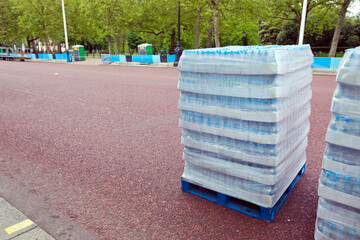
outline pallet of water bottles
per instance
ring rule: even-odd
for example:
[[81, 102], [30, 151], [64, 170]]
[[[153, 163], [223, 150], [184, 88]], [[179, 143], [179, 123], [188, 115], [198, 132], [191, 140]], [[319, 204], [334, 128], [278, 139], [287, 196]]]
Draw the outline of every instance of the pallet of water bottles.
[[179, 108], [181, 112], [179, 126], [183, 129], [181, 142], [184, 146], [183, 159], [185, 163], [184, 172], [182, 176], [183, 190], [264, 220], [271, 221], [274, 215], [303, 172], [306, 157], [307, 135], [310, 128], [309, 124], [312, 72], [310, 67], [313, 59], [310, 47], [306, 46], [281, 46], [231, 47], [184, 51], [179, 63], [180, 75], [178, 85], [180, 91]]
[[322, 239], [326, 240], [331, 239], [338, 239], [355, 240], [360, 239], [359, 226], [360, 218], [360, 214], [358, 209], [327, 199], [320, 197], [318, 205], [317, 214], [315, 233], [315, 239]]
[[193, 183], [184, 178], [181, 179], [182, 189], [184, 191], [203, 198], [209, 200], [213, 202], [237, 211], [250, 216], [266, 221], [271, 222], [285, 200], [291, 192], [305, 171], [305, 163], [290, 184], [282, 194], [275, 204], [271, 207], [266, 207], [260, 206], [248, 201], [240, 199], [224, 193], [211, 190], [198, 183]]
[[350, 49], [345, 54], [340, 64], [339, 71], [337, 75], [337, 87], [334, 93], [331, 108], [332, 116], [325, 139], [327, 143], [323, 159], [322, 170], [319, 181], [318, 193], [319, 198], [315, 234], [315, 239], [319, 240], [326, 239], [349, 239], [351, 240], [360, 239], [360, 160], [360, 110], [359, 106], [360, 100], [360, 49]]

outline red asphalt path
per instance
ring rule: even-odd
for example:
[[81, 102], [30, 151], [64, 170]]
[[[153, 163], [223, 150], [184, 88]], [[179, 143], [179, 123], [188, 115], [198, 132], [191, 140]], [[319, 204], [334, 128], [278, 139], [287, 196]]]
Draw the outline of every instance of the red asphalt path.
[[107, 66], [93, 66], [47, 63], [19, 62], [0, 62], [0, 172], [18, 184], [32, 190], [28, 193], [36, 195], [55, 208], [103, 239], [312, 239], [315, 227], [318, 181], [325, 144], [324, 138], [331, 115], [330, 111], [331, 97], [336, 85], [335, 76], [314, 76], [311, 123], [306, 171], [271, 223], [262, 221], [181, 191], [180, 182], [184, 164], [182, 158], [183, 147], [180, 143], [181, 130], [178, 126], [179, 111], [177, 107], [179, 93], [177, 89], [178, 69]]

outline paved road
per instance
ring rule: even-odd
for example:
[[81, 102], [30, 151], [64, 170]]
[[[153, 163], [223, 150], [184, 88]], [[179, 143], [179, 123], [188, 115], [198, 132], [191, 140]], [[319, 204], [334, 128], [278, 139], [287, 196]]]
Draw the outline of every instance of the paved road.
[[[325, 147], [324, 137], [330, 118], [330, 108], [332, 93], [336, 85], [334, 76], [314, 76], [311, 124], [312, 128], [309, 137], [307, 170], [278, 213], [272, 223], [267, 223], [180, 191], [180, 178], [183, 169], [182, 150], [180, 143], [181, 131], [178, 126], [179, 111], [177, 105], [179, 93], [176, 88], [178, 75], [177, 69], [107, 66], [93, 66], [24, 62], [0, 62], [0, 174], [21, 188], [21, 194], [24, 199], [39, 199], [49, 206], [41, 214], [46, 216], [48, 211], [58, 211], [79, 226], [104, 239], [312, 239], [314, 230], [317, 201], [317, 184], [321, 168], [322, 155]], [[28, 211], [35, 215], [30, 203], [21, 205], [21, 211]], [[52, 235], [51, 229], [45, 223], [37, 224]]]

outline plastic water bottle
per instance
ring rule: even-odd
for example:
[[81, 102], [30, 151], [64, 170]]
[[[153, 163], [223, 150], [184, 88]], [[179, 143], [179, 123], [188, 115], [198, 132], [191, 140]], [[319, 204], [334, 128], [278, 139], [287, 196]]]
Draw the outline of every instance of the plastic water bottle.
[[214, 122], [215, 120], [214, 125], [216, 128], [220, 128], [220, 117], [218, 116], [214, 116]]
[[236, 120], [237, 121], [233, 121], [232, 126], [232, 127], [235, 131], [239, 131], [240, 129], [240, 121]]
[[343, 189], [343, 187], [340, 181], [341, 175], [338, 173], [334, 173], [334, 178], [333, 180], [334, 184], [333, 188], [340, 191], [343, 191], [342, 187]]
[[324, 153], [324, 157], [325, 156], [330, 159], [333, 160], [335, 160], [335, 154], [334, 156], [335, 151], [333, 150], [335, 147], [336, 146], [328, 143], [326, 146]]
[[249, 130], [253, 133], [257, 134], [258, 132], [258, 123], [253, 121], [250, 121], [250, 129], [252, 130]]
[[187, 112], [188, 111], [182, 111], [181, 117], [182, 115], [182, 120], [187, 121], [188, 121]]
[[342, 236], [344, 236], [345, 232], [345, 230], [344, 226], [338, 226], [339, 235]]
[[198, 116], [199, 125], [200, 124], [204, 124], [204, 115], [200, 113]]
[[207, 126], [211, 126], [212, 125], [211, 122], [211, 118], [209, 114], [205, 114], [206, 124]]
[[188, 122], [190, 122], [191, 116], [189, 111], [186, 111], [185, 114], [185, 120]]
[[334, 188], [334, 182], [332, 178], [333, 178], [333, 175], [331, 171], [328, 171], [324, 169], [320, 177], [320, 180], [322, 184], [328, 187], [333, 188]]
[[270, 144], [272, 145], [269, 146], [270, 150], [270, 155], [273, 156], [277, 156], [276, 150], [275, 149], [275, 145]]
[[194, 105], [196, 105], [200, 104], [199, 95], [198, 93], [193, 93], [191, 94], [193, 101]]
[[360, 234], [358, 234], [355, 232], [356, 231], [351, 229], [348, 231], [349, 237], [349, 239], [353, 240], [360, 239]]
[[336, 237], [335, 224], [333, 222], [329, 222], [328, 227], [329, 225], [329, 236], [333, 238]]
[[277, 99], [271, 99], [270, 104], [271, 102], [271, 111], [275, 111], [276, 109], [276, 107], [275, 107], [277, 103]]
[[324, 235], [329, 237], [330, 235], [330, 231], [328, 226], [328, 222], [326, 220], [322, 219], [321, 222], [321, 223], [323, 227], [322, 232]]
[[201, 98], [200, 102], [202, 105], [206, 105], [206, 97], [205, 96], [207, 95], [204, 94], [200, 94]]
[[185, 93], [181, 91], [180, 94], [179, 102], [183, 103], [186, 102], [185, 95]]
[[262, 106], [260, 110], [262, 112], [268, 112], [269, 104], [269, 100], [268, 99], [264, 99], [263, 102]]
[[242, 109], [241, 104], [242, 106], [241, 98], [237, 97], [233, 97], [233, 109], [237, 109], [238, 110]]
[[360, 197], [360, 178], [356, 178], [355, 183], [353, 186], [352, 190], [351, 195], [355, 196]]
[[224, 108], [225, 106], [225, 96], [219, 96], [219, 106], [220, 108]]
[[342, 128], [344, 133], [350, 134], [352, 128], [352, 124], [350, 123], [351, 121], [351, 117], [347, 116], [345, 116], [344, 119], [343, 124], [342, 122], [343, 126]]
[[257, 99], [257, 104], [256, 111], [261, 111], [263, 108], [263, 103], [262, 99]]
[[[349, 120], [348, 121], [346, 125], [346, 133], [351, 135], [360, 136], [360, 118], [356, 119], [357, 118], [352, 118], [348, 117]], [[347, 120], [346, 118], [345, 121]]]
[[324, 231], [324, 226], [325, 222], [324, 221], [326, 220], [321, 219], [323, 220], [318, 219], [317, 223], [317, 227], [320, 232], [323, 233]]
[[250, 98], [249, 103], [250, 108], [249, 106], [249, 112], [254, 112], [254, 99], [252, 98]]
[[232, 98], [229, 96], [227, 96], [225, 97], [226, 101], [226, 105], [225, 103], [226, 108], [231, 109], [232, 105]]
[[268, 146], [267, 144], [266, 144], [264, 144], [262, 145], [263, 151], [264, 156], [270, 156], [268, 149], [269, 151]]
[[351, 194], [352, 190], [351, 177], [348, 175], [347, 174], [344, 178], [344, 184], [343, 189], [345, 193]]
[[360, 155], [360, 150], [351, 148], [344, 148], [344, 154], [342, 156], [342, 162], [343, 162], [350, 165], [360, 166], [360, 161], [359, 163]]
[[212, 95], [211, 100], [211, 104], [210, 105], [212, 106], [219, 107], [218, 105], [219, 101], [218, 98], [220, 97], [217, 95]]

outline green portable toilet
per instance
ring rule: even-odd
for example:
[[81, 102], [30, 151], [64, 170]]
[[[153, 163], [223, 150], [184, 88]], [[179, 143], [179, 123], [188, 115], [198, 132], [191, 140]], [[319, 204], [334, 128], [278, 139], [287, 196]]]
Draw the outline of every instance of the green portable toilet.
[[74, 45], [76, 46], [72, 46], [73, 52], [73, 56], [75, 61], [85, 61], [85, 53], [84, 46], [82, 45]]
[[138, 45], [138, 49], [139, 55], [151, 55], [153, 54], [152, 45], [153, 44], [149, 44], [143, 43], [145, 44]]

